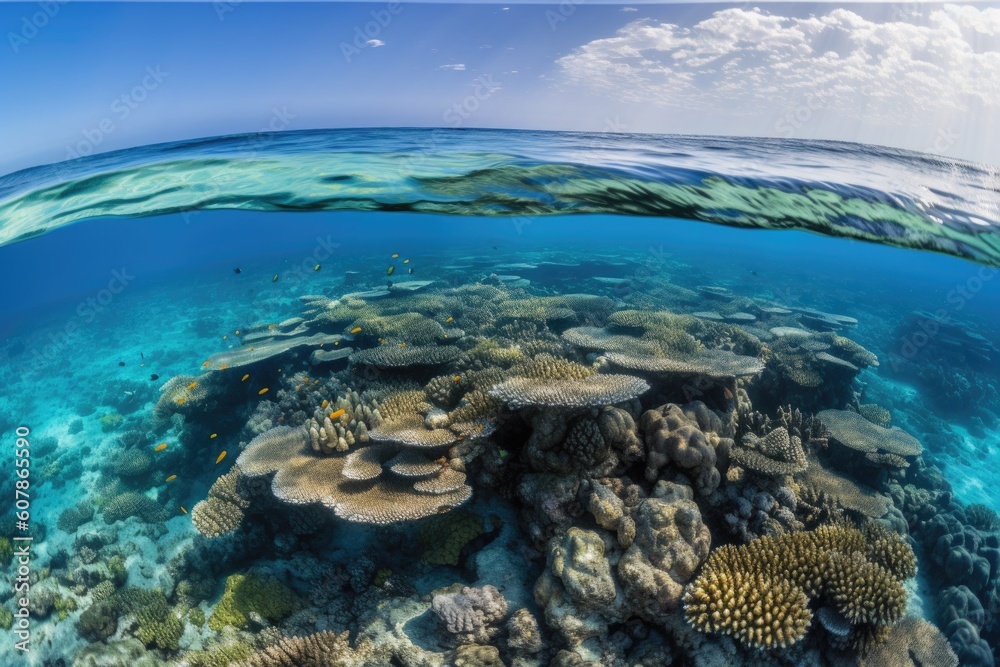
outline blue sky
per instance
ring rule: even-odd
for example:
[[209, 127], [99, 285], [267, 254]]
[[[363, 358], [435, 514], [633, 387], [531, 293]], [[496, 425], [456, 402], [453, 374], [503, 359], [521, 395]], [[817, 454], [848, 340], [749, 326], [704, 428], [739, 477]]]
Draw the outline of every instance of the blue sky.
[[155, 142], [248, 131], [356, 126], [453, 126], [785, 136], [879, 143], [1000, 164], [1000, 9], [998, 5], [876, 4], [709, 4], [631, 5], [489, 5], [358, 3], [105, 3], [0, 3], [0, 173], [81, 154]]

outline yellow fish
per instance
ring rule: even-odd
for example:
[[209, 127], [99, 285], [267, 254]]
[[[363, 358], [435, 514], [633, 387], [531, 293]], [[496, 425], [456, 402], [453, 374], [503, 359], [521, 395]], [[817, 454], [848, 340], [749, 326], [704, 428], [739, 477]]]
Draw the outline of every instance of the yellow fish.
[[403, 342], [398, 345], [401, 347], [406, 347], [406, 343], [404, 342]]
[[461, 380], [461, 376], [459, 375], [457, 375], [453, 377], [454, 381], [454, 382], [458, 382]]
[[185, 514], [188, 514], [188, 511], [182, 506], [180, 506], [180, 510]]
[[404, 259], [403, 263], [406, 264], [407, 264], [411, 261], [408, 259]]
[[167, 448], [167, 443], [161, 443], [155, 447], [155, 451], [160, 452], [158, 451], [162, 451]]
[[398, 253], [393, 253], [391, 256], [391, 258], [395, 259], [399, 257]]
[[224, 449], [217, 457], [215, 463], [218, 464], [226, 457], [227, 452]]
[[222, 339], [225, 340], [227, 340], [228, 339], [228, 335], [223, 335]]
[[174, 481], [177, 477], [177, 475], [176, 474], [172, 474], [166, 478], [165, 482], [169, 483], [170, 482]]
[[325, 409], [329, 404], [329, 401], [325, 399], [324, 399], [321, 404], [321, 409]]
[[186, 401], [186, 399], [184, 398], [180, 398], [176, 400], [176, 404], [179, 405], [183, 405]]
[[191, 382], [187, 387], [187, 390], [191, 390], [195, 388], [197, 385], [198, 384], [197, 381], [193, 381], [195, 382]]
[[240, 331], [238, 330], [236, 330], [235, 333], [235, 335], [240, 335]]
[[218, 434], [217, 433], [213, 433], [210, 435], [210, 439], [214, 439], [216, 438]]
[[261, 395], [262, 395], [268, 392], [269, 389], [266, 387], [259, 390], [258, 394]]
[[446, 319], [446, 323], [450, 323], [452, 322], [454, 318], [450, 316]]
[[387, 270], [386, 275], [392, 275], [394, 272], [394, 266], [389, 266]]
[[346, 413], [345, 409], [341, 408], [334, 412], [330, 413], [329, 417], [331, 420], [335, 420], [342, 416]]
[[272, 282], [277, 282], [279, 278], [279, 274], [274, 274], [274, 276], [272, 278]]
[[349, 331], [352, 334], [356, 334], [361, 332], [363, 328], [359, 327], [355, 327]]
[[334, 346], [338, 346], [339, 345], [339, 341], [335, 341], [334, 344]]
[[202, 367], [207, 367], [211, 364], [210, 363], [209, 361], [205, 361], [202, 365]]
[[241, 381], [246, 381], [250, 376], [249, 374], [245, 374], [242, 378]]
[[222, 365], [221, 363], [219, 370], [225, 370], [228, 368], [228, 364], [223, 363]]
[[317, 263], [313, 268], [314, 271], [318, 271], [321, 269], [321, 265]]

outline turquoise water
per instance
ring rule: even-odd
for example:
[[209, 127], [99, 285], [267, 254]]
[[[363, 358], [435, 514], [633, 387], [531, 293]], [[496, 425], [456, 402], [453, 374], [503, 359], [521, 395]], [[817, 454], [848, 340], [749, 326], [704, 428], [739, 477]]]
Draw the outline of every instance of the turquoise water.
[[[3, 664], [285, 664], [414, 665], [993, 664], [1000, 557], [996, 459], [1000, 436], [996, 173], [989, 167], [846, 144], [665, 137], [398, 130], [223, 138], [138, 149], [20, 172], [0, 179], [1, 250], [0, 434], [12, 445], [21, 430], [30, 444], [30, 516], [26, 531], [8, 518], [4, 536], [31, 537], [29, 657], [5, 643]], [[12, 566], [0, 582], [6, 612], [19, 611]]]

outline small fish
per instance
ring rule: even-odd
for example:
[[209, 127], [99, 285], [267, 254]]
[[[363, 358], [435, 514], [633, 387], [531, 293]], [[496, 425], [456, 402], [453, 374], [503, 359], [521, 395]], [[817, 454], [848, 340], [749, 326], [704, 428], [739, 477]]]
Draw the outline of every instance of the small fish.
[[228, 339], [228, 335], [223, 335], [222, 338], [223, 340], [227, 340]]
[[269, 325], [268, 326], [268, 330], [272, 330], [274, 329], [276, 325], [272, 324], [271, 324]]
[[395, 267], [391, 265], [390, 265], [387, 270], [386, 275], [391, 275], [394, 273]]
[[126, 365], [125, 362], [121, 361], [119, 361], [118, 364], [119, 367], [123, 367]]
[[361, 332], [363, 328], [359, 327], [355, 327], [349, 331], [352, 334], [356, 334]]
[[454, 318], [450, 316], [446, 319], [446, 323], [450, 323], [452, 322]]
[[237, 330], [234, 332], [236, 336], [240, 335], [240, 331], [238, 330]]
[[408, 259], [404, 259], [403, 262], [405, 264], [409, 264], [410, 260]]
[[140, 353], [141, 359], [144, 360], [144, 355], [141, 351]]
[[411, 276], [414, 272], [413, 268], [412, 267], [408, 269], [408, 274], [411, 274]]
[[724, 387], [724, 393], [727, 400], [733, 400], [734, 396], [733, 392], [727, 387]]
[[158, 451], [157, 452], [165, 450], [167, 447], [167, 443], [162, 443], [156, 446], [154, 451]]
[[496, 250], [499, 248], [495, 245], [491, 247], [495, 250]]
[[268, 392], [269, 390], [270, 389], [266, 387], [259, 390], [258, 395], [262, 395]]
[[210, 365], [210, 361], [208, 361], [206, 360], [202, 365], [203, 368], [207, 367]]
[[241, 268], [237, 267], [233, 269], [233, 272], [236, 274], [241, 274], [242, 272]]
[[313, 270], [315, 272], [320, 270], [321, 268], [321, 264], [318, 263], [314, 265]]
[[179, 406], [182, 405], [186, 402], [186, 399], [184, 398], [178, 398], [175, 403]]
[[483, 426], [482, 424], [478, 424], [477, 427], [477, 429], [478, 431], [482, 431], [484, 427]]
[[214, 439], [217, 438], [218, 433], [213, 433], [210, 435], [210, 439]]
[[279, 279], [279, 274], [274, 274], [274, 275], [272, 278], [272, 283], [274, 283], [278, 281]]
[[220, 365], [219, 370], [225, 370], [228, 368], [228, 364], [223, 363], [223, 364]]
[[335, 341], [334, 344], [334, 346], [339, 346], [339, 341]]
[[455, 375], [453, 379], [456, 383], [461, 381], [461, 376], [459, 375]]
[[187, 390], [191, 390], [195, 388], [197, 385], [198, 384], [197, 381], [194, 381], [187, 385]]
[[151, 381], [155, 381], [159, 379], [160, 376], [159, 375], [155, 373], [150, 375], [150, 379]]
[[325, 399], [324, 399], [321, 404], [321, 409], [325, 409], [329, 404], [329, 401]]
[[180, 506], [180, 510], [185, 514], [188, 514], [188, 510], [182, 506]]
[[217, 457], [215, 463], [218, 464], [226, 457], [227, 452], [224, 449]]
[[173, 481], [177, 478], [177, 474], [172, 474], [165, 479], [165, 482], [168, 483]]
[[391, 258], [395, 259], [399, 257], [398, 253], [393, 253], [391, 256]]
[[248, 350], [252, 351], [254, 350], [254, 346], [249, 346]]
[[756, 276], [758, 275], [757, 271], [753, 270], [749, 273], [751, 273], [751, 275]]
[[404, 342], [403, 342], [398, 345], [401, 347], [406, 347], [406, 343]]
[[343, 408], [329, 414], [329, 417], [332, 421], [337, 419], [344, 415], [347, 411]]
[[249, 372], [242, 377], [241, 381], [246, 381], [250, 376]]

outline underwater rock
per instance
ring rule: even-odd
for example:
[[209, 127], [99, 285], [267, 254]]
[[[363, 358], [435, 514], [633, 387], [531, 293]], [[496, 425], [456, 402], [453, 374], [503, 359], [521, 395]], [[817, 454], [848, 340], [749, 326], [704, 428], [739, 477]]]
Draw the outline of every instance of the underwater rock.
[[438, 620], [439, 625], [456, 644], [486, 644], [494, 641], [500, 631], [499, 625], [506, 616], [508, 605], [502, 594], [493, 586], [488, 585], [482, 588], [462, 587], [458, 592], [435, 594], [432, 599], [431, 609]]
[[690, 479], [697, 493], [702, 496], [707, 496], [717, 489], [721, 481], [721, 474], [717, 467], [718, 458], [727, 456], [733, 444], [733, 440], [720, 434], [725, 432], [721, 419], [699, 401], [683, 406], [668, 404], [644, 413], [641, 419], [641, 427], [645, 435], [647, 453], [645, 474], [648, 481], [655, 481], [667, 465], [676, 468]]

